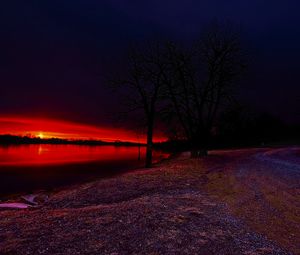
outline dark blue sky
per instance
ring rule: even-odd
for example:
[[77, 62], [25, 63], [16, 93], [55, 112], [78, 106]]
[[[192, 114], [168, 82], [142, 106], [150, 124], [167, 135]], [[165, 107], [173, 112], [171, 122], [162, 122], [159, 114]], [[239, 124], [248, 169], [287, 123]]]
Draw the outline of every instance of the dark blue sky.
[[262, 109], [279, 115], [287, 120], [300, 120], [299, 114], [300, 86], [299, 82], [300, 66], [299, 58], [300, 54], [300, 2], [295, 0], [254, 0], [250, 1], [234, 0], [203, 1], [195, 0], [153, 0], [149, 1], [135, 0], [128, 1], [114, 0], [78, 0], [20, 1], [11, 0], [1, 3], [0, 14], [0, 114], [22, 114], [61, 118], [86, 122], [104, 124], [109, 122], [109, 109], [116, 109], [119, 104], [116, 98], [106, 87], [103, 77], [108, 72], [107, 63], [118, 62], [119, 55], [123, 53], [131, 42], [156, 37], [169, 37], [184, 41], [191, 41], [199, 36], [203, 28], [213, 20], [229, 21], [241, 27], [247, 49], [251, 52], [251, 67], [245, 80], [242, 84], [241, 96], [247, 101]]

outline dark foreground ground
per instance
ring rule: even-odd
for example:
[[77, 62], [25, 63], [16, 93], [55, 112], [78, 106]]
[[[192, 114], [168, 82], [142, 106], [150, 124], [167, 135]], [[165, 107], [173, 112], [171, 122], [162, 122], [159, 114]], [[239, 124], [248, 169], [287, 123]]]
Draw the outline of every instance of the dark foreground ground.
[[200, 159], [190, 159], [186, 155], [164, 162], [149, 170], [142, 170], [112, 178], [101, 180], [49, 194], [49, 200], [37, 208], [14, 210], [1, 209], [0, 214], [0, 254], [154, 254], [296, 254], [300, 254], [300, 150], [296, 148], [286, 148], [284, 149], [258, 149], [227, 151], [212, 151], [208, 157]]

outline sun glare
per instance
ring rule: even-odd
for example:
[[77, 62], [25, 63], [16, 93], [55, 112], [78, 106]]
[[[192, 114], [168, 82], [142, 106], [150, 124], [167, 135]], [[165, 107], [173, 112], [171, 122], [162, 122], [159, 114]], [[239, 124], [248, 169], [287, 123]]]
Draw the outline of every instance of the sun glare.
[[44, 138], [44, 134], [42, 132], [38, 132], [40, 133], [36, 136], [42, 139]]

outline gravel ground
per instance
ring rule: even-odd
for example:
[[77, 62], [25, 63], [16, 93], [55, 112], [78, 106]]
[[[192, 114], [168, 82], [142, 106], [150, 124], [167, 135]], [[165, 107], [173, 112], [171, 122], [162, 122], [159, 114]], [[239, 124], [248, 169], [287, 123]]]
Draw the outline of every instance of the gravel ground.
[[[281, 222], [270, 225], [268, 220], [282, 211], [274, 207], [265, 192], [265, 186], [260, 178], [269, 178], [271, 187], [278, 184], [269, 167], [262, 177], [251, 170], [264, 168], [267, 163], [257, 156], [270, 150], [256, 150], [224, 151], [211, 152], [207, 158], [199, 159], [189, 159], [185, 155], [162, 163], [149, 170], [144, 169], [109, 179], [104, 179], [48, 194], [50, 198], [39, 207], [19, 210], [0, 210], [0, 254], [154, 254], [299, 254], [297, 249], [298, 231], [290, 226], [291, 222], [299, 227], [299, 218], [295, 217], [283, 223], [293, 233], [286, 243], [272, 233], [282, 234]], [[294, 197], [291, 201], [295, 202], [299, 194], [293, 193]], [[296, 215], [295, 207], [291, 207], [291, 211]], [[263, 219], [269, 226], [262, 224]], [[250, 224], [258, 220], [259, 224]], [[271, 207], [273, 211], [269, 218]], [[268, 233], [260, 225], [264, 226]]]

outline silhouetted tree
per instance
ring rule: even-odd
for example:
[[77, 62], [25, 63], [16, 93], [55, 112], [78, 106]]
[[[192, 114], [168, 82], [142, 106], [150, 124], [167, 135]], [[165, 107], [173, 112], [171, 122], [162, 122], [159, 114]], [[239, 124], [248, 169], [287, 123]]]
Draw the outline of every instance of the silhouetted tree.
[[186, 49], [173, 42], [151, 44], [141, 50], [136, 47], [130, 52], [127, 75], [128, 79], [114, 79], [114, 84], [123, 87], [128, 96], [127, 105], [130, 111], [142, 109], [147, 129], [146, 167], [151, 166], [152, 157], [153, 135], [154, 124], [157, 113], [164, 109], [161, 115], [168, 121], [173, 137], [185, 137], [189, 142], [194, 156], [198, 156], [207, 149], [216, 120], [218, 114], [222, 106], [232, 99], [233, 84], [241, 73], [245, 66], [238, 34], [224, 29], [216, 24], [195, 46]]
[[167, 43], [167, 49], [168, 67], [163, 74], [165, 89], [165, 94], [169, 99], [172, 105], [170, 113], [177, 119], [186, 137], [190, 142], [193, 149], [193, 156], [198, 156], [206, 150], [210, 140], [212, 129], [215, 124], [216, 117], [222, 105], [232, 99], [232, 92], [233, 84], [236, 79], [241, 73], [245, 66], [238, 34], [222, 29], [219, 25], [215, 25], [201, 40], [193, 50], [186, 50], [172, 43]]
[[145, 162], [146, 167], [150, 167], [152, 163], [153, 137], [153, 132], [157, 110], [157, 103], [160, 96], [160, 92], [162, 85], [162, 73], [161, 73], [163, 62], [162, 60], [161, 47], [159, 43], [153, 43], [142, 49], [136, 47], [130, 51], [128, 59], [128, 71], [125, 79], [114, 79], [113, 83], [122, 89], [122, 90], [126, 95], [128, 112], [142, 110], [147, 131], [146, 164]]

